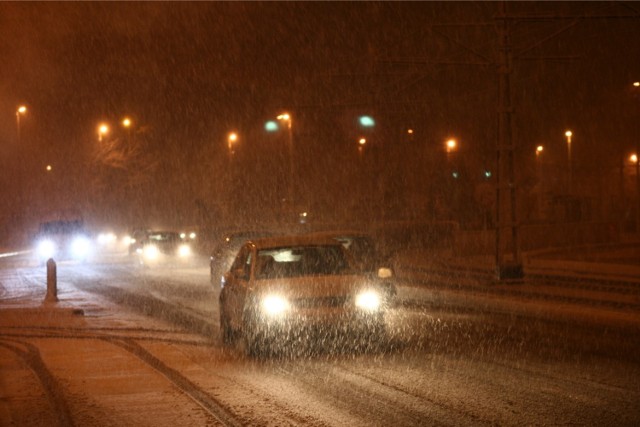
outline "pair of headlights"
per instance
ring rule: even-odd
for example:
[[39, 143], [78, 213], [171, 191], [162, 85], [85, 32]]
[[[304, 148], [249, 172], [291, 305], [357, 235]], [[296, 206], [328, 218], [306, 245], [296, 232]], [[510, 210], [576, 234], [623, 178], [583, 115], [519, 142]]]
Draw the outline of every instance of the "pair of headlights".
[[[266, 295], [261, 302], [261, 307], [263, 312], [271, 316], [279, 316], [290, 310], [290, 303], [286, 298], [278, 295]], [[378, 291], [372, 290], [366, 290], [357, 294], [355, 300], [355, 306], [360, 309], [366, 312], [374, 312], [380, 309], [382, 302], [382, 298]]]
[[[92, 246], [90, 241], [87, 237], [81, 236], [76, 236], [71, 241], [68, 248], [68, 254], [74, 259], [83, 259], [88, 256]], [[43, 239], [38, 243], [37, 250], [38, 256], [43, 259], [53, 258], [59, 254], [61, 247], [60, 249], [53, 239]]]
[[[158, 247], [153, 244], [143, 246], [142, 252], [143, 256], [148, 260], [154, 260], [158, 258], [161, 253]], [[189, 257], [191, 254], [191, 249], [189, 245], [185, 244], [180, 244], [177, 250], [178, 257], [183, 258]]]

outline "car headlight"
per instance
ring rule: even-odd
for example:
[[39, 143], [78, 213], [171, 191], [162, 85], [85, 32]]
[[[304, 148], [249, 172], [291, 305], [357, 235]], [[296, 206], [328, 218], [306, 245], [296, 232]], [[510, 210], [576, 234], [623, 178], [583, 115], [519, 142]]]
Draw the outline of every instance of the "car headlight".
[[262, 308], [265, 313], [269, 315], [276, 316], [281, 315], [289, 309], [289, 302], [284, 298], [280, 296], [274, 295], [269, 295], [262, 299]]
[[382, 303], [381, 298], [378, 292], [371, 290], [367, 290], [360, 293], [356, 296], [355, 302], [356, 306], [364, 310], [369, 311], [375, 311], [379, 309]]
[[99, 243], [103, 245], [110, 244], [117, 240], [115, 234], [111, 233], [100, 233], [97, 238], [98, 242]]
[[190, 256], [191, 252], [191, 250], [190, 246], [186, 244], [183, 244], [178, 247], [178, 256], [181, 257], [186, 257]]
[[71, 249], [71, 254], [73, 258], [79, 259], [87, 257], [91, 248], [91, 244], [88, 238], [83, 236], [76, 236], [72, 241], [70, 249]]
[[38, 243], [37, 250], [38, 256], [41, 258], [47, 259], [51, 258], [55, 255], [56, 251], [56, 245], [52, 240], [46, 239], [42, 240]]
[[143, 249], [143, 255], [146, 259], [150, 260], [154, 260], [158, 258], [159, 254], [159, 250], [157, 246], [155, 245], [146, 245]]

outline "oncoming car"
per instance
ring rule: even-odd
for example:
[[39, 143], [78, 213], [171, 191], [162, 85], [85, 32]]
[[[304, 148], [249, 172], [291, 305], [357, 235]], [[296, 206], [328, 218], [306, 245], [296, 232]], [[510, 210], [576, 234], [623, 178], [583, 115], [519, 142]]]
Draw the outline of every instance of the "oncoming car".
[[390, 257], [383, 255], [374, 238], [369, 234], [361, 231], [345, 230], [337, 231], [326, 231], [310, 233], [309, 235], [319, 238], [329, 238], [341, 243], [349, 254], [354, 265], [359, 271], [365, 274], [374, 274], [381, 272], [380, 278], [388, 295], [387, 296], [389, 300], [393, 299], [397, 293], [395, 282], [395, 275]]
[[140, 242], [136, 250], [141, 265], [150, 266], [180, 263], [187, 263], [191, 261], [193, 256], [192, 248], [190, 242], [182, 238], [179, 233], [171, 231], [149, 231]]
[[322, 239], [306, 236], [268, 238], [250, 241], [243, 245], [228, 272], [222, 277], [220, 299], [220, 323], [223, 343], [232, 344], [236, 337], [242, 336], [249, 355], [255, 355], [274, 350], [289, 351], [303, 340], [316, 338], [316, 342], [324, 342], [328, 338], [346, 339], [355, 343], [364, 339], [366, 344], [382, 342], [386, 338], [385, 315], [388, 303], [384, 286], [377, 275], [365, 274], [353, 267], [351, 259], [341, 244], [332, 239]]
[[41, 223], [35, 241], [35, 254], [39, 263], [44, 263], [50, 258], [56, 261], [86, 261], [91, 255], [94, 249], [91, 238], [85, 229], [81, 220], [58, 220]]

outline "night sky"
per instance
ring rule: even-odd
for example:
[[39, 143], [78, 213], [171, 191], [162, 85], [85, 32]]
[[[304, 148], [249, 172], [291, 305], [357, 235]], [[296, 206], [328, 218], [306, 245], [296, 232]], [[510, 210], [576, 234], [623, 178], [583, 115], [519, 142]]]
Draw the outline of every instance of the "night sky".
[[[0, 3], [0, 181], [3, 196], [0, 205], [0, 239], [5, 239], [13, 227], [29, 228], [48, 212], [76, 208], [92, 223], [133, 227], [144, 223], [197, 224], [236, 215], [258, 217], [256, 210], [276, 213], [289, 172], [286, 135], [264, 133], [263, 123], [286, 110], [293, 115], [297, 201], [321, 216], [336, 212], [335, 206], [370, 201], [388, 193], [401, 194], [395, 204], [426, 204], [435, 190], [424, 182], [437, 182], [444, 140], [453, 136], [461, 142], [457, 160], [469, 173], [468, 184], [473, 188], [476, 171], [493, 168], [497, 135], [497, 2], [332, 3], [151, 2], [139, 3], [4, 3]], [[632, 82], [640, 80], [640, 8], [634, 3], [508, 3], [509, 13], [520, 18], [512, 20], [514, 126], [518, 179], [525, 187], [534, 178], [536, 146], [543, 143], [547, 162], [557, 168], [565, 160], [564, 131], [570, 128], [575, 134], [573, 149], [576, 173], [584, 182], [600, 172], [618, 167], [624, 156], [631, 153], [640, 134], [640, 96], [633, 91]], [[360, 132], [354, 118], [365, 112], [375, 117], [377, 127], [366, 135], [373, 143], [362, 156], [354, 140]], [[97, 125], [104, 120], [113, 128], [106, 138], [126, 157], [121, 164], [98, 145]], [[242, 137], [232, 158], [227, 150], [227, 133], [233, 130]], [[29, 111], [20, 118], [20, 142], [17, 136], [16, 109], [25, 104]], [[135, 124], [128, 134], [117, 123], [127, 115]]]

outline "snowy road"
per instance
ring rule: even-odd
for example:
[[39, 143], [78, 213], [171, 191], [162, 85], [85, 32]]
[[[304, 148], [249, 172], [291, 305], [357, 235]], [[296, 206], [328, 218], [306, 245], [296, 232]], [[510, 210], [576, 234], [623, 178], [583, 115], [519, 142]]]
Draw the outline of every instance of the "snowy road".
[[[18, 369], [16, 359], [29, 366], [44, 387], [59, 424], [96, 425], [371, 425], [637, 425], [640, 421], [640, 328], [635, 294], [611, 284], [590, 284], [587, 294], [574, 283], [528, 283], [514, 287], [474, 288], [471, 282], [452, 288], [443, 279], [427, 281], [422, 277], [406, 276], [400, 292], [403, 301], [391, 311], [388, 321], [390, 337], [384, 348], [365, 351], [350, 347], [312, 344], [302, 355], [257, 360], [246, 357], [241, 346], [228, 351], [219, 344], [217, 289], [209, 283], [207, 267], [143, 270], [123, 262], [109, 265], [59, 265], [59, 298], [83, 301], [86, 321], [103, 316], [101, 306], [133, 313], [155, 323], [124, 322], [120, 327], [86, 329], [73, 324], [52, 322], [47, 328], [0, 326], [0, 358], [2, 370]], [[0, 268], [0, 295], [3, 309], [12, 307], [22, 298], [32, 298], [45, 287], [41, 268]], [[101, 365], [100, 378], [86, 367], [69, 368], [64, 362], [66, 349], [50, 344], [63, 336], [69, 346], [83, 349], [85, 357]], [[7, 409], [7, 404], [0, 403], [0, 422]], [[0, 385], [15, 390], [16, 385], [0, 380]], [[30, 425], [39, 425], [48, 415], [44, 414]], [[111, 388], [110, 393], [96, 393], [96, 388]], [[25, 375], [33, 390], [35, 376]], [[104, 354], [118, 355], [104, 361]], [[612, 300], [619, 304], [597, 303]]]

